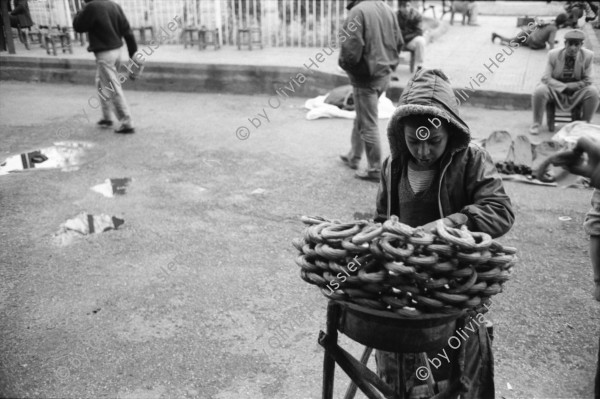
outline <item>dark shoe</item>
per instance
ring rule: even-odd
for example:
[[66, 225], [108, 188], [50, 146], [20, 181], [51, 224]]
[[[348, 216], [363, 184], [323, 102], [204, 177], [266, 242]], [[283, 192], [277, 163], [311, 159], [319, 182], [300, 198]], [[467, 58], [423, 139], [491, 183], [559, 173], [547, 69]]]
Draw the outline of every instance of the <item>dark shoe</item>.
[[132, 127], [121, 126], [119, 129], [115, 130], [115, 133], [122, 134], [130, 134], [135, 133], [135, 129]]
[[355, 170], [359, 167], [358, 166], [356, 163], [352, 163], [347, 156], [343, 155], [340, 155], [340, 158], [344, 164], [350, 168], [351, 169]]
[[111, 120], [101, 119], [101, 120], [97, 122], [97, 125], [104, 128], [105, 127], [111, 127], [113, 126], [113, 122]]
[[377, 171], [359, 171], [355, 173], [355, 177], [362, 180], [370, 181], [378, 183], [380, 182], [380, 178], [381, 172]]

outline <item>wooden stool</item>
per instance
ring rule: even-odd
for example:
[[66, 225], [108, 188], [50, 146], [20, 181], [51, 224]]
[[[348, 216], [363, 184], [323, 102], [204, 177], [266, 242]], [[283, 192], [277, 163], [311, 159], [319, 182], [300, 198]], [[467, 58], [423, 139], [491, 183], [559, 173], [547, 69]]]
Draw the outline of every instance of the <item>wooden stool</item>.
[[555, 129], [555, 122], [567, 123], [578, 120], [581, 120], [582, 116], [582, 104], [575, 106], [570, 112], [568, 111], [556, 110], [556, 104], [552, 101], [548, 101], [546, 105], [546, 113], [548, 130], [553, 133]]
[[409, 68], [411, 73], [413, 73], [415, 68], [415, 56], [414, 51], [408, 50], [408, 52], [410, 52]]
[[414, 51], [413, 51], [405, 49], [401, 51], [404, 52], [410, 53], [410, 56], [408, 64], [409, 64], [409, 68], [411, 73], [413, 73], [415, 68], [415, 60]]
[[198, 30], [198, 41], [199, 49], [205, 49], [209, 45], [214, 45], [215, 49], [216, 50], [220, 48], [219, 32], [218, 29], [210, 30], [203, 26]]
[[199, 35], [199, 31], [197, 27], [190, 26], [185, 28], [184, 28], [182, 32], [182, 37], [184, 46], [184, 50], [189, 44], [192, 48], [194, 44], [194, 43], [198, 43], [199, 47], [200, 46], [199, 39], [195, 39], [193, 34], [198, 33], [198, 37]]
[[450, 25], [453, 25], [455, 12], [456, 13], [458, 13], [462, 14], [462, 25], [465, 25], [465, 22], [470, 25], [471, 17], [471, 10], [456, 11], [454, 4], [454, 1], [451, 1], [450, 8], [451, 17], [450, 20]]
[[89, 39], [88, 34], [89, 33], [79, 33], [75, 32], [75, 40], [79, 40], [81, 46], [85, 46]]
[[[325, 350], [323, 369], [323, 384], [322, 399], [333, 399], [334, 375], [336, 362], [352, 380], [344, 399], [353, 399], [357, 387], [370, 399], [379, 399], [383, 398], [377, 391], [389, 398], [396, 399], [400, 397], [391, 387], [380, 379], [378, 375], [366, 367], [372, 348], [397, 353], [418, 353], [422, 363], [429, 371], [429, 377], [425, 388], [430, 396], [434, 395], [436, 389], [447, 389], [441, 384], [436, 384], [432, 376], [426, 352], [440, 350], [448, 344], [448, 340], [456, 333], [457, 319], [464, 314], [460, 313], [439, 315], [423, 315], [413, 319], [408, 319], [392, 313], [371, 309], [346, 302], [330, 300], [327, 309], [327, 333], [320, 332], [319, 343]], [[338, 330], [353, 340], [367, 347], [359, 362], [338, 345]]]
[[[247, 45], [250, 51], [252, 50], [253, 44], [259, 44], [260, 48], [263, 49], [262, 38], [262, 32], [260, 27], [252, 27], [250, 28], [239, 28], [237, 34], [237, 38], [238, 50], [241, 50], [241, 45]], [[257, 38], [254, 37], [257, 36]]]
[[133, 28], [133, 31], [139, 31], [140, 39], [139, 44], [149, 44], [146, 40], [146, 30], [150, 30], [150, 40], [154, 40], [154, 31], [152, 26], [141, 26], [143, 27]]
[[44, 36], [44, 40], [46, 48], [47, 54], [50, 55], [51, 48], [52, 46], [52, 54], [56, 56], [57, 55], [56, 46], [57, 39], [60, 43], [61, 47], [63, 53], [68, 52], [72, 54], [73, 53], [71, 41], [68, 31], [66, 27], [62, 28], [59, 26], [55, 27], [51, 27], [48, 32]]
[[28, 38], [29, 44], [39, 44], [43, 48], [45, 47], [43, 39], [48, 28], [47, 26], [40, 25], [33, 29], [34, 30], [30, 29], [28, 33]]

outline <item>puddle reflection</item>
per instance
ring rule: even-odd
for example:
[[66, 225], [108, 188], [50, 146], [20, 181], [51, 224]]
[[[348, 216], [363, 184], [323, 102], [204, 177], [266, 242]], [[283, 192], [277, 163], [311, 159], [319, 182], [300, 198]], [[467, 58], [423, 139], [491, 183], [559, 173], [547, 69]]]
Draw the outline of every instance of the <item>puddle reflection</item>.
[[4, 175], [13, 172], [34, 169], [50, 169], [59, 168], [63, 171], [71, 171], [78, 170], [81, 165], [86, 161], [87, 150], [92, 148], [94, 144], [81, 142], [56, 142], [53, 146], [16, 155], [10, 157], [0, 164], [0, 175]]

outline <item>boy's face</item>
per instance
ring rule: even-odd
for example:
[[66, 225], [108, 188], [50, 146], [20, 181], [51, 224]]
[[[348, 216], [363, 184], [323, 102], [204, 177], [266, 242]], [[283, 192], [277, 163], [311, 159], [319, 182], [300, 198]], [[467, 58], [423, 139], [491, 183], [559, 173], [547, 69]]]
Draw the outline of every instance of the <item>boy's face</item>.
[[423, 167], [430, 167], [438, 161], [445, 151], [449, 137], [449, 129], [447, 123], [438, 118], [432, 117], [425, 117], [421, 118], [406, 118], [404, 126], [405, 140], [410, 153], [414, 159], [414, 162]]

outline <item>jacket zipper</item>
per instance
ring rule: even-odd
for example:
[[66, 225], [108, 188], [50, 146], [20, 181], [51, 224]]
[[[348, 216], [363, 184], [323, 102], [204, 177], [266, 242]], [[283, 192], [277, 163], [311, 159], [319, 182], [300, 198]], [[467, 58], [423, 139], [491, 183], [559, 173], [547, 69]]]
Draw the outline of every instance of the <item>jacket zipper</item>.
[[388, 198], [387, 205], [387, 218], [389, 219], [391, 215], [391, 183], [392, 179], [391, 172], [391, 165], [393, 160], [391, 157], [389, 162], [388, 162], [386, 175], [390, 177], [390, 178], [387, 185], [387, 194]]
[[440, 218], [444, 219], [444, 215], [442, 206], [441, 201], [441, 190], [443, 178], [447, 169], [451, 163], [453, 156], [453, 154], [451, 154], [449, 161], [444, 168], [440, 177], [439, 185], [438, 190], [438, 205], [440, 214]]

